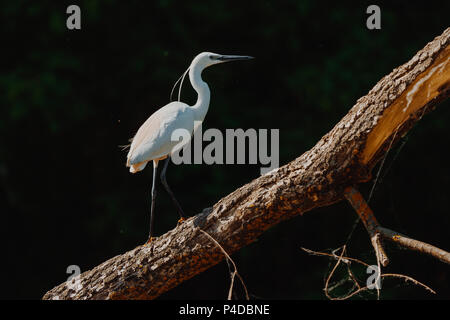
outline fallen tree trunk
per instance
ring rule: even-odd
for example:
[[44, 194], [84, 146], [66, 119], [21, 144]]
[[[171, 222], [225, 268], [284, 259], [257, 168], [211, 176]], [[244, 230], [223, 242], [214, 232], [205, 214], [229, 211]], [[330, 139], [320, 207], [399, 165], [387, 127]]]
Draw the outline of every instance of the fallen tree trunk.
[[230, 254], [257, 239], [264, 231], [280, 222], [319, 207], [330, 205], [344, 199], [344, 188], [370, 180], [373, 167], [400, 138], [424, 115], [450, 95], [450, 27], [444, 33], [429, 43], [408, 62], [381, 79], [367, 95], [359, 99], [343, 119], [311, 149], [293, 161], [243, 186], [222, 199], [212, 207], [190, 218], [174, 229], [161, 236], [148, 245], [143, 245], [111, 259], [73, 279], [78, 285], [65, 282], [46, 293], [42, 299], [149, 299], [154, 298], [225, 259], [224, 254], [201, 230], [205, 231], [212, 237]]

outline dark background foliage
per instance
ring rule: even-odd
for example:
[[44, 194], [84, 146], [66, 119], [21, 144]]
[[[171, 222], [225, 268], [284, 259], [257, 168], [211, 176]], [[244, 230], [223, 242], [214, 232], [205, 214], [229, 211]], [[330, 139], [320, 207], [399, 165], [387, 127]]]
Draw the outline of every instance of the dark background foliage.
[[[82, 30], [70, 31], [66, 27], [68, 1], [2, 1], [0, 8], [1, 67], [0, 72], [0, 185], [2, 298], [38, 299], [48, 290], [67, 279], [66, 267], [75, 264], [85, 271], [144, 242], [148, 232], [150, 192], [152, 172], [151, 168], [132, 176], [124, 166], [126, 154], [117, 146], [125, 144], [149, 115], [168, 102], [172, 85], [197, 53], [204, 51], [255, 56], [256, 60], [215, 66], [205, 71], [204, 76], [212, 91], [211, 106], [202, 128], [280, 128], [280, 165], [286, 164], [310, 148], [341, 119], [359, 97], [366, 94], [381, 77], [408, 60], [421, 48], [448, 27], [449, 1], [402, 1], [378, 2], [382, 11], [382, 29], [371, 31], [365, 27], [369, 2], [343, 1], [139, 1], [81, 1]], [[389, 154], [371, 204], [382, 225], [450, 250], [448, 199], [450, 172], [447, 156], [450, 112], [448, 100], [411, 130], [401, 149], [397, 146]], [[340, 203], [285, 222], [269, 230], [257, 241], [233, 255], [251, 295], [257, 298], [286, 299], [325, 299], [322, 289], [331, 264], [326, 258], [307, 256], [300, 247], [323, 250], [342, 246], [351, 232], [356, 216], [348, 204]], [[168, 180], [187, 213], [194, 215], [237, 188], [259, 176], [259, 165], [203, 165], [169, 166]], [[450, 299], [450, 271], [448, 266], [427, 257], [388, 246], [391, 264], [385, 271], [410, 275], [434, 288], [437, 296], [399, 280], [385, 281], [382, 294], [383, 299]], [[160, 299], [226, 299], [229, 282], [227, 265], [223, 262], [163, 295]], [[178, 216], [169, 198], [160, 185], [155, 230], [158, 235], [174, 227]], [[370, 243], [364, 228], [359, 223], [348, 243], [350, 255], [374, 264]], [[196, 96], [189, 85], [185, 85], [182, 100], [194, 104]], [[357, 298], [376, 298], [372, 292]], [[358, 270], [358, 276], [365, 280], [365, 270]], [[344, 270], [339, 270], [336, 280], [345, 276]], [[366, 196], [371, 185], [361, 186]]]

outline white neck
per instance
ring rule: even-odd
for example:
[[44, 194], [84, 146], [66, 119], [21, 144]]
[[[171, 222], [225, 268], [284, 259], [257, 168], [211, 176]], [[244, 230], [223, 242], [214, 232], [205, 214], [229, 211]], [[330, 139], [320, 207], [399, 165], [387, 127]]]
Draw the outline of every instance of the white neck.
[[198, 94], [197, 102], [192, 107], [195, 111], [195, 120], [199, 121], [203, 121], [205, 117], [209, 107], [210, 99], [210, 91], [207, 83], [202, 80], [201, 75], [203, 68], [197, 64], [193, 66], [191, 65], [189, 72], [189, 76], [192, 86]]

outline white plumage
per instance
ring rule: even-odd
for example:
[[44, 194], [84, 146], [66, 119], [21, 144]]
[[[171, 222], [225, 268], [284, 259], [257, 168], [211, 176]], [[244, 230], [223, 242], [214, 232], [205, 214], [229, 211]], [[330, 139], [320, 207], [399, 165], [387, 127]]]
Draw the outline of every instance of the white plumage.
[[156, 159], [160, 160], [175, 152], [174, 146], [181, 147], [184, 145], [177, 145], [179, 141], [172, 141], [171, 137], [173, 132], [177, 129], [184, 129], [191, 133], [194, 128], [194, 110], [186, 104], [181, 102], [172, 102], [151, 115], [139, 129], [132, 141], [127, 158], [127, 165], [130, 166], [130, 172], [134, 173], [143, 169], [148, 161]]

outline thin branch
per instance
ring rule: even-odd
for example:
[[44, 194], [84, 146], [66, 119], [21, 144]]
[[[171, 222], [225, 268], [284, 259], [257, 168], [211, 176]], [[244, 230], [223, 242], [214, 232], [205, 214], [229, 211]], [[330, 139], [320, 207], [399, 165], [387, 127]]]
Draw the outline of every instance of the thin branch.
[[352, 187], [347, 187], [344, 192], [345, 197], [356, 211], [359, 217], [360, 217], [370, 236], [372, 245], [376, 253], [377, 260], [377, 264], [381, 263], [385, 267], [390, 262], [383, 248], [380, 240], [379, 231], [380, 226], [377, 221], [372, 211], [368, 205], [359, 191]]
[[376, 175], [375, 180], [372, 187], [370, 192], [368, 198], [367, 202], [370, 202], [371, 199], [375, 190], [377, 183], [386, 159], [394, 141], [398, 131], [398, 127], [397, 127], [389, 145], [389, 146], [382, 160]]
[[386, 273], [382, 275], [382, 277], [386, 277], [401, 278], [405, 280], [406, 281], [410, 281], [416, 285], [420, 286], [427, 290], [428, 291], [433, 294], [436, 294], [436, 292], [428, 286], [422, 283], [411, 277], [404, 275], [400, 274]]
[[429, 255], [445, 263], [450, 264], [450, 253], [444, 250], [424, 242], [410, 238], [411, 237], [406, 236], [389, 229], [380, 226], [379, 230], [381, 234], [384, 238], [393, 242], [405, 248], [422, 253]]
[[246, 298], [249, 301], [249, 297], [248, 293], [247, 288], [242, 278], [239, 273], [238, 274], [237, 268], [233, 260], [224, 249], [213, 237], [203, 230], [199, 230], [206, 235], [223, 253], [228, 261], [230, 261], [233, 266], [234, 270], [231, 274], [231, 282], [228, 295], [228, 300], [231, 300], [232, 296], [234, 281], [235, 276], [237, 275], [240, 280], [245, 292]]
[[[366, 267], [370, 267], [371, 266], [367, 263], [358, 259], [344, 256], [346, 246], [345, 245], [342, 247], [342, 251], [339, 256], [335, 255], [334, 250], [332, 254], [324, 252], [315, 251], [302, 247], [300, 248], [309, 254], [319, 256], [324, 256], [338, 260], [333, 268], [326, 281], [324, 290], [327, 297], [332, 300], [346, 300], [354, 296], [367, 290], [372, 290], [372, 288], [368, 286], [362, 287], [360, 285], [350, 268], [350, 263], [355, 262]], [[354, 286], [358, 288], [348, 294], [341, 297], [332, 297], [329, 293], [334, 289], [340, 285], [343, 281], [339, 282], [339, 284], [329, 288], [329, 282], [335, 271], [340, 262], [346, 263], [349, 274], [349, 278], [353, 280]], [[388, 273], [382, 274], [379, 271], [380, 278], [399, 278], [404, 280], [409, 281], [416, 285], [421, 287], [433, 294], [437, 294], [433, 289], [419, 281], [411, 277], [405, 275], [392, 273]], [[377, 288], [377, 296], [379, 300], [380, 294], [380, 289]], [[337, 250], [341, 248], [335, 249]]]
[[338, 266], [340, 263], [345, 252], [345, 244], [342, 248], [342, 250], [337, 262], [334, 266], [332, 270], [326, 280], [325, 285], [325, 289], [324, 287], [325, 294], [330, 300], [334, 300], [338, 299], [339, 301], [339, 298], [330, 297], [332, 296], [329, 294], [329, 290], [328, 288], [329, 282]]
[[[331, 257], [337, 260], [339, 257], [333, 254], [325, 253], [327, 252], [313, 251], [313, 250], [302, 247], [301, 248], [301, 249], [311, 255], [320, 256], [324, 256]], [[370, 265], [358, 259], [345, 256], [344, 255], [341, 259], [341, 261], [347, 264], [350, 264], [350, 261], [352, 261], [365, 266], [367, 267], [371, 266]]]

